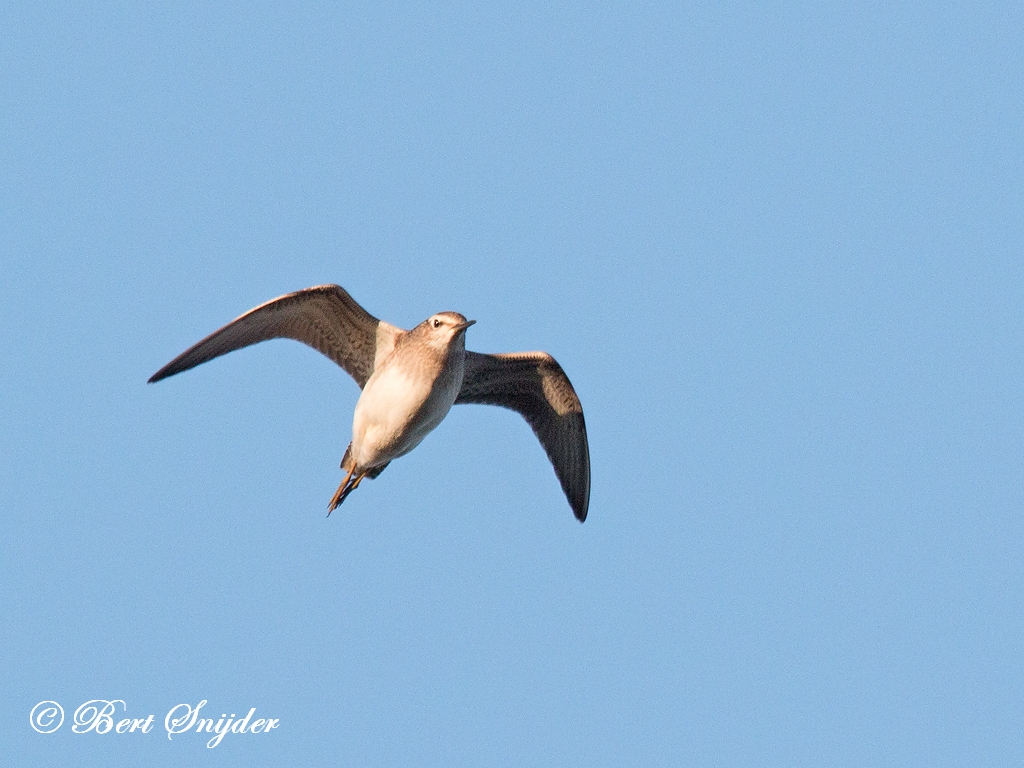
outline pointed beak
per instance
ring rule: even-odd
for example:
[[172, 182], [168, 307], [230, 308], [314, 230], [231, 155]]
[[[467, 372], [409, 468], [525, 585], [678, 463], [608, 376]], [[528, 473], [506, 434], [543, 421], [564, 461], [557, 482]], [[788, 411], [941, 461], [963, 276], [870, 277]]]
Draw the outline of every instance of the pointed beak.
[[454, 327], [456, 332], [463, 331], [472, 325], [476, 323], [476, 320], [469, 320]]

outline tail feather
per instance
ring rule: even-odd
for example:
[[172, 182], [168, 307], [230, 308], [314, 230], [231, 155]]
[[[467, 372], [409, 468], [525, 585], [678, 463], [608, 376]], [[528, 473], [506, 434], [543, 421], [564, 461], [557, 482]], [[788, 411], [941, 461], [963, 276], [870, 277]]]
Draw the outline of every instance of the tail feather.
[[[354, 467], [354, 459], [352, 456], [352, 445], [350, 442], [340, 464], [340, 468], [346, 472], [352, 471]], [[378, 467], [375, 467], [367, 471], [366, 474], [370, 479], [374, 479], [381, 474], [390, 462], [388, 462]]]
[[341, 461], [340, 468], [345, 471], [348, 472], [352, 470], [354, 465], [354, 460], [352, 457], [352, 444], [350, 442]]

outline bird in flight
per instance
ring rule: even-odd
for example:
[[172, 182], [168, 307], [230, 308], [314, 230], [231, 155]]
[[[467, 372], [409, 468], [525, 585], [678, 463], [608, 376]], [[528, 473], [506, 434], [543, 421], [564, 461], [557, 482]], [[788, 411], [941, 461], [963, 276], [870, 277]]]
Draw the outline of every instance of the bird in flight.
[[372, 316], [338, 285], [320, 285], [284, 295], [250, 310], [177, 356], [149, 379], [151, 384], [237, 349], [274, 338], [292, 338], [320, 351], [349, 373], [363, 390], [355, 406], [351, 441], [340, 464], [346, 475], [329, 505], [328, 515], [367, 477], [376, 479], [391, 461], [412, 451], [444, 418], [453, 404], [474, 403], [497, 405], [517, 411], [527, 420], [546, 452], [576, 518], [583, 523], [588, 513], [590, 490], [589, 448], [581, 404], [567, 376], [555, 359], [545, 352], [483, 354], [465, 350], [465, 332], [474, 322], [455, 312], [438, 312], [407, 332]]

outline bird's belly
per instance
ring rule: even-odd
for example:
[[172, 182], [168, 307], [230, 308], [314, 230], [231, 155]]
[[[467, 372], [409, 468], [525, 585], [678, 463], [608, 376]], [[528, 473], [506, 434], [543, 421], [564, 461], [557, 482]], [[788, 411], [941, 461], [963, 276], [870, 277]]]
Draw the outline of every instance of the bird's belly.
[[353, 433], [352, 444], [353, 456], [358, 466], [364, 468], [379, 466], [412, 450], [441, 422], [454, 402], [458, 388], [449, 383], [413, 378], [396, 365], [370, 378], [357, 404], [353, 419]]

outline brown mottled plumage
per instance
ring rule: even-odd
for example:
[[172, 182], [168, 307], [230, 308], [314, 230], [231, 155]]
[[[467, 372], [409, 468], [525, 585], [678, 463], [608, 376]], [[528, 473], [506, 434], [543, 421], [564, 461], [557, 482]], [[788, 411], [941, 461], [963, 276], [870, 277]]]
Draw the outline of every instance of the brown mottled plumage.
[[484, 403], [510, 408], [523, 415], [544, 447], [574, 513], [581, 522], [587, 518], [590, 489], [589, 450], [582, 407], [565, 373], [551, 355], [539, 352], [488, 355], [465, 351], [465, 330], [474, 322], [455, 312], [438, 313], [407, 332], [371, 316], [339, 285], [323, 285], [288, 294], [254, 308], [182, 353], [151, 377], [150, 384], [181, 372], [226, 353], [271, 338], [291, 338], [317, 349], [350, 373], [363, 390], [353, 416], [353, 437], [341, 463], [347, 474], [328, 508], [334, 510], [365, 477], [376, 478], [392, 460], [412, 450], [444, 418], [453, 403]]

